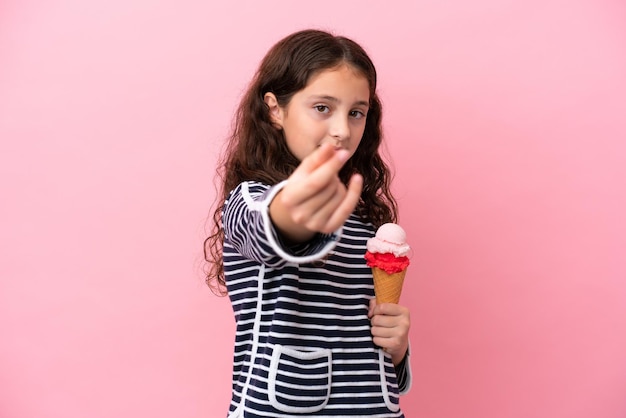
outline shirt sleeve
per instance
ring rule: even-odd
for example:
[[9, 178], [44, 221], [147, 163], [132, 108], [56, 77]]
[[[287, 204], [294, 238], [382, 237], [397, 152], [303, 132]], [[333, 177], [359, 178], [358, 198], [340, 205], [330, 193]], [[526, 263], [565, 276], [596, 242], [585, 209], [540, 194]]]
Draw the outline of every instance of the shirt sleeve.
[[410, 362], [410, 350], [408, 350], [404, 358], [396, 367], [396, 371], [399, 393], [401, 395], [408, 393], [411, 387], [412, 381], [412, 372]]
[[269, 216], [269, 206], [272, 200], [284, 186], [286, 182], [282, 182], [275, 186], [270, 186], [254, 182], [243, 182], [232, 191], [226, 201], [222, 215], [222, 223], [224, 228], [225, 240], [231, 245], [242, 255], [265, 265], [276, 268], [288, 263], [302, 264], [321, 259], [325, 256], [335, 247], [342, 232], [341, 228], [330, 234], [318, 234], [311, 240], [305, 243], [289, 246], [285, 244], [276, 230]]

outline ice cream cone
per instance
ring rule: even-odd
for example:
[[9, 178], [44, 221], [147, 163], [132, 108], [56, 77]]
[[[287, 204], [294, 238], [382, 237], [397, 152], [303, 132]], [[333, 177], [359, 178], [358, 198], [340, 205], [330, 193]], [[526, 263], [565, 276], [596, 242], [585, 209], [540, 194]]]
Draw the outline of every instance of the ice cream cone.
[[407, 269], [394, 273], [389, 273], [377, 267], [372, 267], [372, 271], [374, 280], [374, 286], [377, 303], [398, 303], [400, 298], [404, 279]]

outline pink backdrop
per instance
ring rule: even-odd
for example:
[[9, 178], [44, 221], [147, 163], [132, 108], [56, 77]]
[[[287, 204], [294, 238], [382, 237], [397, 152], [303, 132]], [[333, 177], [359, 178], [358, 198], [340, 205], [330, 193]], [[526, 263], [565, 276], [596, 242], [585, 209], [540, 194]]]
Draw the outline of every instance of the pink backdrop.
[[623, 418], [626, 414], [626, 167], [626, 6], [622, 0], [517, 1], [479, 0], [368, 2], [357, 1], [277, 2], [243, 2], [112, 0], [48, 2], [4, 0], [0, 8], [0, 416], [13, 418], [224, 417], [229, 395], [233, 324], [228, 300], [212, 296], [203, 283], [199, 262], [206, 213], [213, 197], [212, 175], [216, 156], [238, 98], [263, 54], [280, 36], [305, 27], [327, 28], [357, 39], [368, 49], [378, 66], [387, 137], [397, 173], [395, 186], [401, 207], [401, 218], [416, 252], [402, 303], [411, 306], [414, 388], [401, 402], [408, 417], [500, 418], [504, 417]]

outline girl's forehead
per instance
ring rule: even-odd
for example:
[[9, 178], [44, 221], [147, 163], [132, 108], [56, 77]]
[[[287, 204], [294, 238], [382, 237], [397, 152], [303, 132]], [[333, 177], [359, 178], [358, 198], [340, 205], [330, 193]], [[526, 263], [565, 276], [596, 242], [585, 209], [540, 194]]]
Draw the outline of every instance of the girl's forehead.
[[325, 74], [334, 73], [343, 73], [346, 75], [350, 75], [356, 78], [362, 78], [369, 82], [368, 78], [362, 70], [346, 62], [342, 62], [335, 66], [318, 70], [310, 75], [307, 85], [311, 84], [313, 80]]
[[342, 65], [327, 69], [321, 70], [312, 75], [302, 92], [313, 94], [345, 94], [353, 96], [362, 101], [369, 101], [370, 91], [369, 81], [359, 70], [347, 65]]

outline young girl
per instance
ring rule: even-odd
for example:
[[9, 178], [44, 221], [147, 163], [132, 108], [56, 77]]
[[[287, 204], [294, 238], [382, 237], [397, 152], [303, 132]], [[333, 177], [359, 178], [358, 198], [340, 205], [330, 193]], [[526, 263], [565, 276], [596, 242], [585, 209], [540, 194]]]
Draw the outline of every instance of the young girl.
[[278, 42], [265, 56], [237, 111], [234, 127], [218, 170], [223, 182], [214, 216], [214, 231], [205, 243], [205, 255], [210, 267], [207, 281], [212, 288], [227, 289], [236, 318], [232, 394], [228, 417], [370, 416], [375, 417], [404, 417], [399, 407], [399, 395], [409, 390], [411, 376], [408, 355], [409, 311], [399, 304], [375, 304], [371, 270], [365, 262], [366, 241], [373, 236], [378, 225], [397, 220], [397, 205], [390, 192], [390, 174], [378, 151], [381, 141], [381, 105], [376, 94], [376, 70], [364, 50], [350, 39], [308, 29], [291, 35]]

